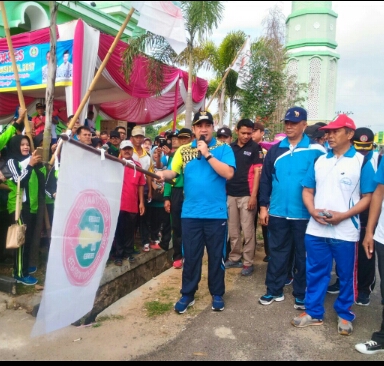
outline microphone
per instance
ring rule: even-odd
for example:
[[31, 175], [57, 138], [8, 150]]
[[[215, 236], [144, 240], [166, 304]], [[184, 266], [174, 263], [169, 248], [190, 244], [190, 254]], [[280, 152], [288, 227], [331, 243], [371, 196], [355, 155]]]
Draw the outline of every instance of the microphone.
[[[202, 155], [200, 150], [199, 149], [197, 159], [200, 160], [201, 160]], [[201, 135], [199, 139], [199, 141], [204, 141], [205, 143], [205, 135]]]

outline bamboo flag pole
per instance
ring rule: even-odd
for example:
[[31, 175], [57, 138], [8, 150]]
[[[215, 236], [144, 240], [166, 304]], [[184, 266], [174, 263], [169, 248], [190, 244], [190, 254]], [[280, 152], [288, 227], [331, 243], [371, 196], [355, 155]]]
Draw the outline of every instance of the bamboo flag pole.
[[103, 71], [119, 41], [133, 14], [136, 9], [132, 7], [120, 29], [115, 38], [106, 56], [92, 81], [88, 90], [85, 94], [76, 112], [68, 125], [68, 129], [72, 129], [75, 123], [79, 117], [83, 109], [89, 98], [91, 93], [94, 89], [95, 86]]
[[[77, 121], [95, 86], [103, 71], [119, 41], [133, 14], [136, 9], [132, 7], [120, 29], [115, 38], [106, 56], [93, 79], [88, 90], [84, 96], [76, 112], [70, 121], [68, 125], [67, 130], [71, 130], [74, 126], [75, 122]], [[50, 166], [53, 166], [55, 157], [55, 155], [53, 155], [49, 163]], [[61, 141], [56, 149], [61, 149]]]
[[[15, 79], [17, 90], [19, 102], [20, 106], [22, 110], [26, 110], [26, 108], [20, 82], [15, 56], [8, 23], [5, 6], [3, 1], [0, 1], [0, 10], [2, 14], [2, 18], [8, 46], [10, 58], [11, 58]], [[25, 131], [27, 136], [29, 137], [31, 146], [31, 150], [34, 151], [34, 147], [30, 124], [28, 119], [28, 115], [29, 114], [25, 113], [24, 121]]]
[[248, 40], [249, 37], [249, 35], [239, 51], [238, 52], [235, 58], [231, 64], [228, 68], [226, 72], [223, 77], [218, 86], [207, 105], [205, 108], [205, 110], [207, 110], [214, 99], [217, 93], [220, 89], [222, 85], [227, 77], [232, 68], [240, 54], [243, 50]]

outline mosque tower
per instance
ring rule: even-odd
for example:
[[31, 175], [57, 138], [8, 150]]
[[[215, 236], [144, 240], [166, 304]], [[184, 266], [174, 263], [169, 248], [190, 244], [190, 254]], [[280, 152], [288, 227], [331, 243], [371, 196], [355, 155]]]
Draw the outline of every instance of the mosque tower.
[[306, 83], [308, 87], [306, 99], [304, 105], [308, 112], [308, 122], [311, 124], [318, 122], [327, 122], [333, 120], [335, 116], [337, 72], [338, 61], [340, 57], [336, 51], [337, 46], [336, 39], [336, 21], [338, 16], [332, 9], [332, 1], [292, 1], [292, 12], [288, 17], [286, 21], [286, 28], [287, 32], [286, 41], [286, 47], [288, 51], [288, 59], [287, 70], [289, 74], [296, 76], [297, 83]]

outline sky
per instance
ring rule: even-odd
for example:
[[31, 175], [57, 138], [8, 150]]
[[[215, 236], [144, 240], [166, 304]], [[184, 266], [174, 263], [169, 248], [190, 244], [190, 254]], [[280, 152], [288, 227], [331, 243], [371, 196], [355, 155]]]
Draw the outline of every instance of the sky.
[[[347, 112], [353, 112], [350, 116], [355, 122], [358, 127], [370, 127], [375, 133], [384, 130], [384, 1], [347, 2], [341, 1], [332, 1], [332, 8], [338, 15], [336, 26], [336, 40], [338, 44], [336, 51], [340, 56], [337, 81], [336, 111]], [[269, 9], [276, 5], [281, 6], [282, 11], [286, 17], [292, 12], [292, 1], [225, 1], [225, 11], [223, 19], [211, 38], [218, 45], [230, 31], [242, 30], [254, 40], [262, 34], [262, 21], [268, 14]], [[199, 72], [198, 77], [209, 78], [210, 74], [206, 72]]]

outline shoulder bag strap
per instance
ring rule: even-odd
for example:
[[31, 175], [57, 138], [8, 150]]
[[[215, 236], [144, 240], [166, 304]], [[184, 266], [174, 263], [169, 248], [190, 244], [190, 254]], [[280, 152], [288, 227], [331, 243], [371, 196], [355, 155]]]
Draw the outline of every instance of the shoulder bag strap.
[[20, 195], [21, 197], [20, 190], [20, 177], [18, 177], [17, 186], [16, 200], [15, 217], [15, 222], [19, 222], [18, 221], [20, 217], [20, 208], [21, 202]]

